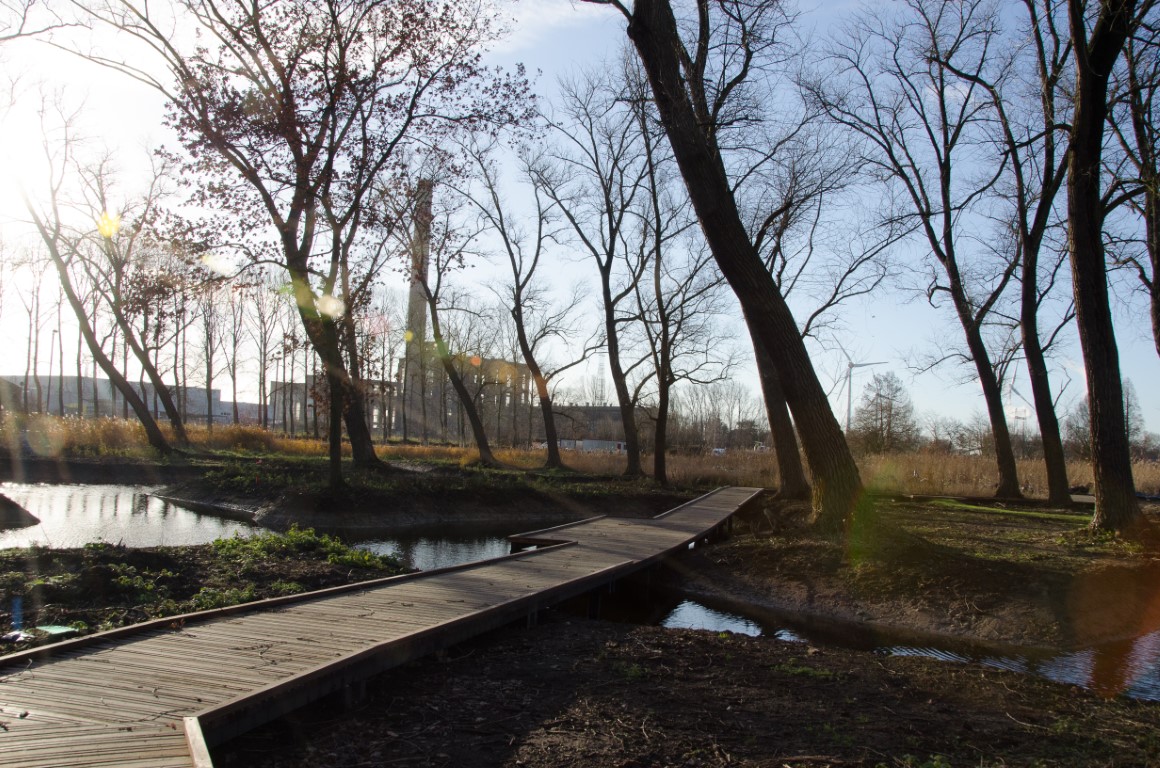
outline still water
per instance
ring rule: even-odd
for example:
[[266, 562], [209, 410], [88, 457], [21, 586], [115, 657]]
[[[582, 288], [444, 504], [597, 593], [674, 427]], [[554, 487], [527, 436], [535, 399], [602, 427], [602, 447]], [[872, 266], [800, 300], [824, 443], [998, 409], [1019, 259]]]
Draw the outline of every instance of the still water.
[[[951, 641], [928, 642], [880, 632], [871, 632], [856, 623], [807, 622], [798, 617], [743, 605], [708, 605], [676, 595], [625, 589], [621, 599], [603, 601], [600, 616], [613, 620], [772, 637], [788, 642], [834, 645], [885, 654], [926, 657], [952, 662], [975, 662], [993, 668], [1040, 676], [1058, 682], [1082, 686], [1108, 695], [1123, 694], [1139, 699], [1160, 701], [1160, 629], [1134, 639], [1063, 653], [1051, 653], [989, 648], [983, 645]], [[254, 525], [190, 511], [151, 496], [149, 488], [137, 486], [73, 485], [28, 485], [0, 483], [0, 491], [41, 520], [36, 526], [0, 531], [0, 549], [33, 545], [63, 548], [101, 541], [134, 547], [205, 544], [217, 538], [260, 531]], [[506, 536], [515, 532], [510, 522], [412, 529], [405, 532], [328, 530], [357, 546], [380, 554], [394, 554], [411, 567], [428, 570], [505, 555], [510, 551]]]
[[56, 548], [72, 548], [99, 541], [135, 547], [205, 544], [216, 538], [248, 533], [256, 529], [252, 525], [189, 511], [151, 496], [147, 487], [115, 485], [37, 485], [1, 483], [0, 492], [26, 509], [40, 520], [39, 524], [24, 528], [0, 530], [0, 549], [35, 545]]
[[506, 537], [517, 532], [510, 523], [490, 523], [465, 526], [443, 525], [436, 527], [411, 528], [402, 533], [383, 531], [334, 532], [357, 547], [381, 555], [396, 555], [405, 565], [426, 571], [510, 554], [510, 544]]
[[748, 616], [718, 606], [712, 608], [692, 600], [681, 600], [659, 622], [661, 626], [727, 631], [754, 636], [771, 636], [783, 641], [845, 647], [887, 655], [915, 656], [957, 663], [976, 663], [992, 668], [1039, 676], [1056, 682], [1080, 686], [1108, 696], [1123, 695], [1141, 700], [1160, 701], [1160, 629], [1136, 638], [1104, 644], [1069, 652], [1009, 649], [998, 650], [985, 644], [949, 639], [936, 643], [907, 643], [888, 632], [870, 632], [856, 623], [826, 622], [824, 627], [793, 621], [792, 617]]

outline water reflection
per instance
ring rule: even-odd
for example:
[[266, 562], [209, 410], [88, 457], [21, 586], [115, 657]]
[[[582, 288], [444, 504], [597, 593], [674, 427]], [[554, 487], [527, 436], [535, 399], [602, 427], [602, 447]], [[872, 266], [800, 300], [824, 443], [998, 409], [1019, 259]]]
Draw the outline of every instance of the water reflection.
[[715, 631], [726, 631], [753, 636], [760, 636], [763, 630], [757, 623], [743, 617], [712, 609], [690, 601], [684, 601], [679, 604], [659, 623], [662, 627], [700, 629]]
[[495, 526], [441, 526], [437, 528], [421, 528], [402, 531], [378, 532], [350, 531], [338, 533], [359, 548], [381, 555], [396, 555], [405, 565], [425, 571], [507, 555], [511, 548], [506, 536], [513, 532], [511, 523]]
[[727, 631], [756, 636], [764, 635], [790, 642], [808, 642], [833, 645], [894, 655], [922, 657], [957, 663], [972, 662], [1000, 670], [1036, 675], [1056, 682], [1083, 687], [1105, 696], [1124, 695], [1141, 700], [1160, 701], [1160, 631], [1151, 632], [1134, 639], [1113, 642], [1071, 652], [1028, 651], [1024, 653], [995, 653], [984, 644], [948, 639], [945, 645], [907, 643], [879, 629], [871, 631], [852, 623], [840, 629], [837, 622], [787, 624], [792, 620], [783, 615], [772, 621], [770, 615], [750, 616], [718, 606], [711, 607], [695, 601], [683, 600], [671, 609], [658, 623], [662, 626]]
[[149, 487], [104, 485], [33, 485], [0, 483], [0, 491], [41, 520], [38, 525], [12, 530], [0, 530], [0, 548], [25, 547], [33, 545], [60, 548], [80, 547], [87, 543], [101, 541], [133, 547], [205, 544], [217, 538], [255, 530], [252, 525], [189, 511], [151, 496]]

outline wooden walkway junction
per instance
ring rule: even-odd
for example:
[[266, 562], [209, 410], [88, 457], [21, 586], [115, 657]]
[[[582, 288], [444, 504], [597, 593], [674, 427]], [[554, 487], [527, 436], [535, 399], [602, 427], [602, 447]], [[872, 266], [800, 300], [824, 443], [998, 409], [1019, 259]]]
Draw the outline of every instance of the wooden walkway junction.
[[695, 543], [707, 541], [731, 524], [731, 516], [761, 491], [754, 488], [723, 488], [652, 519], [597, 518], [511, 537], [515, 554], [490, 560], [150, 622], [0, 657], [0, 767], [55, 768], [66, 766], [122, 766], [132, 768], [211, 767], [210, 748], [330, 693], [356, 690], [372, 675], [522, 618], [567, 599], [590, 593]]

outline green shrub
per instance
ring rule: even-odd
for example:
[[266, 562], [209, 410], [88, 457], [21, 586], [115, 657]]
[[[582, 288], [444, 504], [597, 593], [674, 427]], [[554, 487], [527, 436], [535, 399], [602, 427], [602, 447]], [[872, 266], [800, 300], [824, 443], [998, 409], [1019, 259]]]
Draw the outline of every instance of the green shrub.
[[308, 554], [326, 559], [329, 563], [352, 567], [381, 570], [396, 570], [400, 568], [400, 562], [392, 556], [382, 556], [349, 547], [336, 537], [318, 534], [311, 528], [304, 529], [294, 525], [285, 533], [266, 532], [247, 537], [236, 534], [231, 538], [215, 540], [212, 544], [215, 553], [221, 557], [236, 561], [243, 566], [270, 559], [288, 559]]

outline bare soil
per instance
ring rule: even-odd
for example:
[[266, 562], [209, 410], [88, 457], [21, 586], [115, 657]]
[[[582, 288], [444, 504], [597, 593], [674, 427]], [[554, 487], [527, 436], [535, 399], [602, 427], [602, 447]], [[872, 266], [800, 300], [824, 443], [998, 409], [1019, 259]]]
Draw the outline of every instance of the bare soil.
[[225, 766], [584, 766], [847, 766], [1150, 765], [1160, 761], [1160, 707], [1126, 700], [1103, 700], [1082, 691], [1015, 674], [915, 658], [889, 657], [837, 649], [819, 649], [757, 637], [558, 618], [531, 629], [508, 629], [462, 647], [442, 659], [425, 659], [384, 676], [357, 708], [346, 712], [337, 703], [323, 702], [229, 745], [214, 758]]

